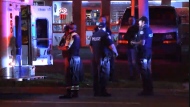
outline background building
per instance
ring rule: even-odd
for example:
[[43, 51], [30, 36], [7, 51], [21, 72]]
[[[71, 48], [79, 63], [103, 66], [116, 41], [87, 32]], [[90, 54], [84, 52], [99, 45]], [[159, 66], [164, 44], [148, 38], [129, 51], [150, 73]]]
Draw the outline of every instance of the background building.
[[[81, 37], [81, 46], [87, 46], [89, 43], [90, 38], [92, 34], [93, 30], [96, 25], [98, 25], [98, 18], [102, 15], [108, 16], [107, 17], [108, 23], [107, 23], [110, 27], [113, 33], [114, 38], [117, 39], [117, 34], [119, 27], [119, 20], [122, 16], [125, 10], [125, 8], [131, 6], [131, 1], [129, 0], [123, 0], [119, 1], [113, 0], [61, 0], [63, 1], [57, 0], [34, 0], [34, 5], [43, 5], [52, 6], [53, 12], [52, 14], [53, 18], [53, 24], [52, 22], [53, 30], [53, 44], [54, 46], [58, 45], [59, 42], [63, 34], [62, 30], [64, 25], [71, 22], [72, 21], [77, 24], [78, 29], [77, 30], [77, 31]], [[189, 1], [187, 0], [149, 0], [149, 5], [166, 5], [164, 4], [170, 5], [176, 7], [177, 13], [181, 16], [183, 25], [180, 29], [185, 30], [182, 32], [188, 32], [189, 26]], [[138, 0], [135, 0], [136, 4], [137, 4]]]

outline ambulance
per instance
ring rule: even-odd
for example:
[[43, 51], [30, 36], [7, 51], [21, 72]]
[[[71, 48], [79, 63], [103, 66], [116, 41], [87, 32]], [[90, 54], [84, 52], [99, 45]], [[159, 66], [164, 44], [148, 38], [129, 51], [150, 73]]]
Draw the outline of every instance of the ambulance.
[[45, 77], [43, 76], [36, 76], [35, 73], [35, 66], [38, 66], [53, 65], [52, 46], [52, 7], [50, 6], [33, 6], [33, 0], [1, 0], [0, 5], [0, 11], [1, 9], [0, 16], [0, 78], [3, 79], [11, 79], [19, 81], [27, 80], [40, 79]]

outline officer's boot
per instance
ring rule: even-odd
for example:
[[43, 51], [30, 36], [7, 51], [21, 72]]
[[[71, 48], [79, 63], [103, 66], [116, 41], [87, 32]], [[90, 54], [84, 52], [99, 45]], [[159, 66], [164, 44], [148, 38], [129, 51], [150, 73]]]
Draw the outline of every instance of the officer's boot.
[[67, 89], [67, 91], [65, 95], [59, 96], [59, 99], [68, 99], [72, 98], [71, 89]]
[[74, 98], [78, 97], [78, 91], [80, 90], [72, 90], [72, 97], [76, 97]]
[[74, 85], [71, 87], [72, 97], [76, 97], [74, 98], [78, 97], [79, 85]]
[[111, 95], [112, 94], [108, 93], [105, 87], [103, 87], [101, 88], [101, 92], [100, 96], [106, 97], [110, 97]]

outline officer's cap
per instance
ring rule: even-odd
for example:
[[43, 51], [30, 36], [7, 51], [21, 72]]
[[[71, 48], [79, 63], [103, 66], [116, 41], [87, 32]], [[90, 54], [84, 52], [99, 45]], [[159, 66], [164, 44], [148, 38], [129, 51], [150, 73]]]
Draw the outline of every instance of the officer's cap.
[[102, 28], [106, 26], [106, 24], [101, 22], [98, 26], [100, 28]]
[[148, 18], [146, 16], [142, 16], [139, 20], [140, 22], [140, 20], [146, 22], [144, 23], [148, 23]]

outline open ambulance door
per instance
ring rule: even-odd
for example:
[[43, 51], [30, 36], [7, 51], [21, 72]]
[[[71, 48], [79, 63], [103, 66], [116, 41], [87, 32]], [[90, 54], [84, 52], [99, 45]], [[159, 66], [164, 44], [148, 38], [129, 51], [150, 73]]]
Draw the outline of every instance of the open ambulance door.
[[[22, 60], [24, 66], [24, 64], [33, 65], [53, 65], [52, 45], [52, 40], [53, 42], [52, 35], [52, 10], [50, 6], [27, 6], [28, 10], [29, 10], [30, 18], [27, 18], [29, 22], [29, 31], [30, 33], [28, 37], [28, 44], [22, 45], [22, 50], [23, 59], [28, 59], [26, 60]], [[24, 23], [23, 18], [22, 21], [22, 23]], [[23, 38], [24, 40], [24, 36], [23, 34]], [[29, 51], [26, 51], [27, 50]]]

